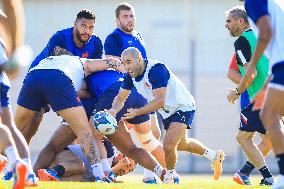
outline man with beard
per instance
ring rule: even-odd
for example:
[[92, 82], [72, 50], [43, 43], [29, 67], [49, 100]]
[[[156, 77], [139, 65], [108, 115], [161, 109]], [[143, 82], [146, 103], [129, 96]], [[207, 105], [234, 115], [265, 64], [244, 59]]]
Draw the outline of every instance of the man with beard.
[[[260, 120], [259, 114], [260, 110], [254, 111], [252, 109], [254, 102], [254, 98], [264, 85], [268, 77], [268, 60], [266, 56], [262, 55], [257, 67], [257, 77], [253, 83], [246, 89], [249, 99], [249, 103], [245, 107], [241, 109], [240, 122], [240, 127], [236, 137], [238, 142], [247, 156], [248, 160], [242, 169], [239, 170], [233, 177], [236, 182], [243, 185], [251, 185], [249, 175], [255, 167], [259, 170], [263, 177], [260, 183], [262, 185], [273, 185], [274, 180], [265, 162], [264, 157], [271, 151], [271, 145], [264, 127]], [[225, 26], [233, 37], [238, 37], [234, 44], [237, 64], [240, 71], [239, 82], [240, 82], [245, 73], [246, 68], [248, 67], [251, 56], [255, 49], [256, 42], [256, 38], [248, 22], [247, 12], [241, 7], [235, 7], [226, 12], [227, 17]], [[256, 132], [261, 134], [261, 141], [257, 146], [253, 140], [253, 138]], [[235, 90], [229, 91], [228, 98], [229, 102], [232, 102], [231, 96], [236, 96]]]
[[[136, 21], [134, 8], [128, 3], [120, 3], [117, 7], [115, 11], [117, 27], [113, 32], [108, 35], [105, 41], [104, 46], [105, 53], [106, 57], [110, 57], [120, 58], [122, 51], [129, 47], [136, 47], [141, 53], [143, 58], [147, 60], [146, 50], [144, 40], [141, 33], [135, 30], [135, 25]], [[151, 130], [156, 139], [160, 140], [161, 132], [158, 123], [157, 119], [157, 115], [154, 113], [150, 113], [151, 124], [144, 124], [143, 130], [140, 129], [134, 126], [130, 131], [133, 138], [140, 134], [146, 134]], [[144, 175], [143, 182], [151, 184], [158, 182], [155, 180], [155, 174], [147, 169], [144, 169]], [[148, 101], [139, 94], [139, 99], [145, 103]]]

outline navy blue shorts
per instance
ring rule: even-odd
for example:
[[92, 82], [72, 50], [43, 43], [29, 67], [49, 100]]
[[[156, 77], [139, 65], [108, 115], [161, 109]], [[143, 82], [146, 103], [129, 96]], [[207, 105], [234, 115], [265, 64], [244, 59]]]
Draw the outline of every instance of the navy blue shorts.
[[262, 134], [266, 134], [266, 131], [261, 121], [259, 116], [260, 110], [252, 111], [253, 105], [253, 103], [252, 103], [241, 111], [240, 120], [240, 126], [239, 130], [241, 131], [252, 132], [257, 132]]
[[90, 119], [90, 117], [91, 117], [94, 110], [98, 101], [96, 98], [89, 98], [87, 99], [81, 99], [81, 102], [86, 112], [88, 119]]
[[59, 70], [50, 70], [46, 69], [44, 70], [35, 70], [28, 73], [24, 81], [17, 101], [18, 105], [33, 111], [40, 111], [45, 105], [50, 104], [51, 108], [55, 111], [57, 111], [73, 107], [82, 106], [79, 97], [78, 97], [72, 82], [70, 78], [65, 75], [64, 73]]
[[174, 113], [174, 114], [167, 118], [162, 120], [164, 127], [165, 130], [168, 130], [169, 127], [172, 122], [185, 123], [183, 124], [187, 125], [187, 129], [191, 129], [191, 127], [193, 120], [195, 112], [195, 110], [189, 111], [183, 112], [185, 111], [178, 110], [178, 111]]
[[10, 104], [10, 95], [9, 91], [10, 87], [9, 86], [4, 84], [5, 83], [0, 83], [0, 108], [3, 107], [8, 107]]
[[[93, 113], [93, 116], [96, 112], [100, 111], [102, 111], [105, 109], [110, 109], [112, 106], [112, 102], [119, 92], [122, 82], [116, 82], [107, 89], [99, 99], [97, 104]], [[126, 113], [127, 113], [127, 109], [134, 108], [139, 108], [145, 106], [147, 103], [146, 99], [141, 96], [134, 87], [132, 90], [121, 111], [117, 113], [116, 118], [117, 121], [120, 121], [122, 116]], [[126, 121], [129, 123], [134, 124], [138, 124], [143, 123], [149, 120], [150, 118], [149, 114], [144, 114], [135, 117]]]
[[269, 82], [273, 85], [278, 85], [278, 87], [283, 89], [284, 91], [284, 62], [282, 62], [275, 64], [272, 68], [272, 74], [273, 76], [271, 81]]

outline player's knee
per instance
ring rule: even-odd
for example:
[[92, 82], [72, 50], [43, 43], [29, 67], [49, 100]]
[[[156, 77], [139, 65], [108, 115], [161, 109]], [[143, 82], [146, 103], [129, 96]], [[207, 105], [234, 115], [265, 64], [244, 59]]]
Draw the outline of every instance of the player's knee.
[[0, 123], [0, 135], [2, 136], [6, 136], [11, 135], [11, 133], [8, 127]]
[[141, 145], [142, 145], [145, 150], [151, 153], [153, 151], [159, 146], [162, 144], [153, 136], [153, 135], [151, 131], [148, 132], [144, 134], [141, 134], [136, 132], [136, 135], [137, 139]]
[[241, 145], [242, 146], [246, 144], [247, 139], [242, 132], [240, 132], [236, 135], [236, 139], [240, 146]]
[[174, 142], [170, 141], [165, 142], [163, 144], [163, 148], [165, 152], [166, 153], [171, 151], [176, 150], [178, 145]]

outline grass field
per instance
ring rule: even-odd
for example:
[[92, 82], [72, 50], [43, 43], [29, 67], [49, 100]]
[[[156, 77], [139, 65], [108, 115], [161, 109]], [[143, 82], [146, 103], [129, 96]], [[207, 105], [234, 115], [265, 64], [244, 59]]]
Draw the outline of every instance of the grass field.
[[[195, 176], [189, 175], [185, 175], [181, 177], [182, 184], [178, 185], [161, 185], [163, 184], [155, 185], [147, 185], [141, 183], [142, 175], [130, 175], [128, 176], [124, 176], [119, 179], [125, 182], [123, 183], [108, 184], [92, 183], [68, 182], [40, 182], [38, 187], [35, 189], [248, 189], [246, 188], [255, 189], [267, 189], [270, 187], [261, 186], [257, 186], [260, 181], [260, 177], [256, 177], [252, 176], [252, 179], [254, 186], [249, 187], [247, 186], [242, 186], [237, 184], [233, 182], [231, 176], [224, 176], [217, 181], [212, 180], [212, 177], [205, 175], [206, 176], [201, 175]], [[10, 189], [13, 184], [10, 182], [6, 182], [0, 181], [0, 189]], [[31, 189], [35, 187], [27, 187], [27, 189]]]

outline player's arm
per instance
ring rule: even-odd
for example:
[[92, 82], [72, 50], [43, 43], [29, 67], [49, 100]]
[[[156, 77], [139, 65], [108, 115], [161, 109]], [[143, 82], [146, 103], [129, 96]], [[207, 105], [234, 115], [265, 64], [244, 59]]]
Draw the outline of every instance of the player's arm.
[[166, 98], [167, 89], [166, 87], [162, 87], [160, 88], [155, 89], [152, 91], [154, 98], [154, 100], [150, 102], [146, 105], [145, 106], [138, 109], [137, 112], [136, 116], [139, 115], [145, 114], [150, 112], [154, 112], [159, 109], [163, 107], [164, 107]]
[[110, 68], [112, 68], [117, 69], [115, 68], [121, 67], [121, 63], [119, 59], [117, 59], [110, 57], [111, 58], [99, 59], [87, 59], [84, 64], [84, 68], [86, 75], [88, 75], [94, 72], [106, 70]]
[[240, 83], [242, 78], [240, 73], [234, 69], [230, 68], [229, 69], [227, 73], [227, 76], [230, 80], [236, 84], [239, 84]]
[[154, 100], [153, 100], [146, 105], [138, 109], [127, 109], [128, 113], [124, 115], [124, 119], [129, 119], [134, 117], [140, 115], [151, 112], [153, 112], [163, 107], [164, 107], [166, 99], [168, 81], [170, 77], [170, 74], [165, 65], [161, 64], [157, 64], [151, 68], [148, 75], [149, 81], [152, 85], [152, 91], [154, 98]]
[[24, 16], [24, 12], [22, 2], [22, 0], [3, 0], [3, 5], [7, 18], [3, 15], [1, 15], [1, 25], [0, 25], [4, 33], [1, 35], [5, 35], [2, 37], [5, 37], [5, 41], [7, 42], [7, 51], [9, 56], [11, 55], [12, 51], [13, 51], [18, 47], [23, 44], [24, 38], [24, 19], [23, 21]]
[[123, 84], [122, 85], [118, 94], [114, 99], [112, 104], [112, 108], [108, 111], [114, 116], [123, 108], [124, 104], [128, 97], [131, 92], [131, 91], [134, 86], [131, 76], [128, 74], [126, 74], [124, 78]]
[[239, 69], [236, 62], [236, 54], [234, 54], [234, 56], [232, 58], [227, 74], [227, 78], [228, 78], [233, 82], [236, 84], [239, 84], [242, 78], [241, 77], [241, 73], [240, 75]]

